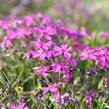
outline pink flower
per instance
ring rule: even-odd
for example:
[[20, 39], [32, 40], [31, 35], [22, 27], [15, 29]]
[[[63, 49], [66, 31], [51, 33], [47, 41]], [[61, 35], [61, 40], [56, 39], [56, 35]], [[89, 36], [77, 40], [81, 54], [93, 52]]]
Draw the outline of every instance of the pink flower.
[[84, 49], [80, 56], [80, 59], [83, 60], [89, 59], [93, 61], [93, 60], [98, 62], [98, 64], [101, 70], [102, 69], [105, 67], [107, 67], [108, 69], [109, 65], [109, 58], [108, 60], [109, 56], [109, 49], [104, 47], [98, 47], [96, 48], [85, 48], [85, 51]]
[[38, 51], [37, 49], [37, 54], [39, 58], [39, 60], [43, 61], [47, 56], [47, 53], [49, 52], [42, 50], [44, 49], [39, 49]]
[[51, 84], [47, 87], [44, 87], [42, 88], [43, 94], [44, 95], [50, 91], [51, 92], [52, 92], [55, 98], [55, 101], [58, 102], [59, 102], [60, 98], [60, 95], [58, 90], [57, 87], [61, 85], [60, 81], [59, 83], [55, 83]]
[[75, 59], [72, 57], [70, 58], [63, 59], [63, 62], [71, 66], [72, 67], [76, 67], [77, 64], [76, 59]]
[[62, 54], [67, 58], [71, 58], [71, 54], [69, 52], [70, 49], [67, 48], [67, 45], [63, 45], [61, 46]]
[[14, 31], [12, 30], [7, 30], [7, 37], [12, 40], [13, 39], [17, 36], [16, 35]]
[[92, 97], [88, 95], [86, 97], [85, 95], [85, 100], [87, 105], [90, 105], [92, 101]]
[[81, 60], [85, 60], [89, 58], [89, 59], [96, 60], [97, 58], [93, 53], [94, 50], [90, 48], [85, 48], [81, 54], [80, 57]]
[[23, 20], [24, 24], [26, 24], [26, 26], [30, 26], [32, 24], [33, 20], [34, 19], [30, 16], [25, 16]]
[[68, 51], [71, 50], [67, 48], [67, 45], [62, 45], [61, 47], [55, 46], [54, 45], [54, 49], [52, 50], [54, 50], [54, 54], [55, 56], [62, 55], [67, 58], [70, 58], [71, 56], [70, 52]]
[[48, 75], [46, 72], [49, 70], [49, 66], [40, 66], [40, 69], [36, 70], [35, 70], [34, 74], [37, 75], [41, 75], [45, 77], [49, 76]]
[[6, 21], [1, 21], [1, 27], [5, 30], [7, 30], [9, 26], [9, 23]]
[[51, 41], [44, 42], [39, 40], [37, 41], [31, 41], [30, 43], [35, 49], [39, 49], [48, 50], [52, 43]]
[[99, 35], [109, 39], [109, 33], [104, 32], [100, 32]]
[[61, 64], [52, 63], [54, 64], [51, 65], [54, 72], [57, 73], [61, 72], [62, 68]]
[[52, 26], [48, 26], [44, 29], [43, 33], [44, 31], [44, 35], [49, 35], [47, 36], [52, 35], [56, 34], [56, 31], [54, 27]]
[[23, 58], [25, 58], [29, 59], [30, 57], [34, 58], [38, 57], [37, 52], [33, 50], [29, 50], [28, 52], [24, 53]]
[[13, 103], [10, 107], [10, 109], [28, 109], [28, 107], [26, 107], [24, 102], [19, 102], [18, 106], [17, 106], [14, 104]]
[[32, 29], [30, 28], [25, 30], [25, 35], [27, 35], [27, 36], [32, 34]]
[[72, 74], [70, 73], [66, 73], [64, 76], [64, 81], [66, 82], [70, 82], [71, 78], [72, 78]]
[[79, 41], [73, 41], [72, 44], [72, 48], [74, 51], [78, 53], [79, 52], [82, 50], [83, 50], [84, 46], [83, 44], [78, 42]]
[[56, 73], [66, 74], [69, 73], [69, 65], [68, 67], [65, 63], [61, 62], [62, 63], [53, 63], [51, 66], [53, 71]]
[[85, 101], [87, 105], [90, 105], [92, 101], [92, 97], [93, 97], [95, 92], [94, 89], [92, 89], [88, 91], [87, 92], [82, 94], [84, 97], [85, 95]]
[[25, 33], [25, 29], [23, 28], [18, 28], [16, 32], [17, 39], [22, 38], [24, 37]]
[[12, 46], [12, 44], [11, 40], [8, 39], [8, 37], [5, 37], [0, 44], [1, 47], [5, 49], [6, 49]]
[[44, 17], [42, 13], [41, 14], [40, 12], [36, 14], [36, 18], [41, 18], [42, 19]]

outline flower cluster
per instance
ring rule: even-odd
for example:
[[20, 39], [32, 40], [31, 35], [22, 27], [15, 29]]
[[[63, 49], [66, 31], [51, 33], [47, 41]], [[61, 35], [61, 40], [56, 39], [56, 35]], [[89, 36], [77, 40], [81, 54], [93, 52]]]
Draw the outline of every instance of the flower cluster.
[[[17, 76], [16, 79], [13, 75], [12, 77], [9, 75], [12, 79], [8, 79], [8, 74], [4, 74], [6, 81], [12, 80], [7, 86], [11, 94], [15, 93], [14, 94], [17, 99], [23, 98], [27, 102], [21, 102], [20, 101], [18, 105], [14, 105], [14, 99], [9, 101], [13, 103], [10, 107], [10, 109], [29, 109], [25, 105], [25, 103], [34, 107], [35, 108], [36, 103], [43, 104], [44, 107], [52, 107], [53, 103], [58, 104], [58, 108], [65, 106], [69, 105], [70, 103], [78, 107], [80, 102], [82, 102], [84, 96], [87, 106], [91, 105], [94, 95], [95, 90], [90, 90], [94, 88], [92, 87], [98, 85], [98, 89], [102, 87], [101, 83], [103, 83], [103, 81], [98, 82], [96, 79], [95, 75], [102, 80], [104, 79], [104, 87], [108, 88], [109, 86], [108, 74], [106, 79], [102, 78], [105, 74], [98, 75], [97, 71], [101, 71], [108, 73], [109, 66], [109, 48], [101, 46], [93, 47], [90, 46], [94, 39], [92, 34], [88, 32], [85, 28], [80, 29], [80, 31], [75, 29], [68, 26], [62, 22], [58, 22], [54, 23], [49, 17], [45, 16], [41, 13], [37, 13], [39, 14], [29, 16], [25, 16], [22, 18], [18, 18], [10, 20], [0, 20], [0, 47], [5, 58], [9, 56], [14, 60], [12, 68], [7, 68], [10, 66], [5, 63], [7, 65], [6, 68], [10, 69], [10, 72], [15, 72]], [[30, 83], [32, 88], [27, 88], [27, 90], [25, 85]], [[102, 36], [108, 37], [108, 33], [101, 33]], [[87, 61], [93, 65], [91, 67], [85, 60], [91, 60]], [[80, 94], [85, 91], [85, 92], [81, 98]], [[7, 69], [5, 72], [2, 68], [2, 73], [6, 73]], [[87, 75], [83, 75], [86, 70]], [[14, 66], [15, 62], [18, 65]], [[6, 97], [11, 98], [11, 95]], [[29, 96], [31, 99], [27, 100]], [[91, 85], [88, 83], [92, 82]], [[14, 82], [11, 86], [10, 84]], [[19, 77], [22, 75], [22, 78]], [[19, 57], [17, 61], [16, 59]], [[6, 91], [6, 95], [8, 95]], [[85, 40], [88, 39], [88, 41]], [[94, 81], [93, 79], [94, 76]]]

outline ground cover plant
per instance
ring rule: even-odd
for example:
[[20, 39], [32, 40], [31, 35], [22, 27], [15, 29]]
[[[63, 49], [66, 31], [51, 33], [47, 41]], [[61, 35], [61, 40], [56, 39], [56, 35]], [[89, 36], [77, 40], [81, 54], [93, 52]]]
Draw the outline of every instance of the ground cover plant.
[[109, 39], [109, 33], [103, 32], [97, 32], [89, 33], [86, 28], [83, 27], [79, 29], [73, 28], [61, 21], [53, 22], [49, 17], [44, 15], [41, 13], [36, 13], [38, 14], [14, 18], [13, 16], [9, 16], [6, 18], [0, 20], [0, 104], [1, 108], [12, 109], [108, 109], [109, 107], [109, 73], [108, 75], [109, 69], [109, 47], [108, 43]]

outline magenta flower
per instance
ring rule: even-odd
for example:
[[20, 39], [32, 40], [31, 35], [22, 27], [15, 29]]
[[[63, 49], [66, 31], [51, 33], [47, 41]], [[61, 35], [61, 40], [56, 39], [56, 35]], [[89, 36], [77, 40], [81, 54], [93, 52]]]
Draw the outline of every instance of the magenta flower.
[[9, 26], [9, 23], [6, 21], [1, 21], [1, 27], [5, 30], [7, 30]]
[[61, 72], [62, 68], [62, 66], [63, 65], [54, 63], [51, 65], [54, 72], [57, 73]]
[[17, 39], [22, 38], [25, 36], [25, 28], [18, 28], [16, 32]]
[[11, 41], [11, 40], [8, 39], [8, 37], [5, 37], [2, 41], [1, 43], [0, 41], [0, 46], [4, 49], [6, 49], [12, 46], [13, 45]]
[[34, 19], [30, 16], [25, 16], [23, 20], [24, 24], [26, 24], [26, 26], [30, 26], [32, 24], [33, 20]]
[[104, 69], [102, 68], [107, 67], [108, 69], [109, 65], [109, 58], [108, 60], [109, 56], [109, 49], [104, 47], [99, 47], [95, 48], [85, 48], [85, 51], [84, 49], [80, 56], [80, 59], [83, 60], [89, 59], [92, 60], [97, 61], [100, 68], [100, 69]]
[[45, 77], [49, 76], [48, 75], [46, 72], [49, 70], [49, 66], [40, 66], [40, 69], [36, 70], [35, 70], [34, 74], [37, 75], [41, 75]]
[[73, 41], [72, 44], [72, 48], [75, 52], [79, 53], [82, 49], [83, 51], [84, 46], [85, 47], [82, 43], [75, 41]]
[[23, 54], [23, 58], [25, 58], [29, 59], [30, 57], [34, 58], [38, 57], [37, 52], [33, 50], [29, 50], [29, 51]]
[[85, 101], [87, 105], [90, 105], [92, 101], [92, 97], [93, 97], [95, 92], [92, 88], [89, 92], [88, 90], [87, 92], [82, 94], [84, 97], [85, 95]]
[[39, 60], [43, 61], [47, 56], [47, 53], [49, 52], [42, 50], [44, 49], [39, 49], [38, 51], [37, 49], [37, 54], [39, 58]]
[[10, 107], [10, 109], [29, 109], [27, 106], [26, 107], [24, 102], [19, 102], [19, 104], [17, 106], [14, 104], [13, 103]]
[[49, 87], [44, 87], [42, 88], [43, 94], [44, 95], [50, 91], [52, 94], [53, 92], [54, 98], [55, 96], [55, 101], [58, 102], [59, 102], [60, 98], [60, 95], [58, 90], [57, 87], [61, 85], [60, 81], [59, 83], [54, 83], [48, 86]]
[[66, 73], [64, 76], [64, 81], [66, 82], [70, 82], [71, 78], [72, 78], [72, 74], [70, 73]]
[[98, 58], [93, 54], [92, 54], [94, 50], [90, 48], [85, 48], [81, 54], [80, 57], [81, 60], [85, 60], [89, 58], [89, 59], [96, 60]]
[[15, 32], [12, 30], [7, 30], [7, 37], [11, 40], [15, 38], [16, 36]]
[[99, 35], [109, 39], [109, 33], [104, 32], [100, 32]]
[[36, 50], [39, 49], [48, 50], [52, 43], [51, 41], [44, 42], [39, 40], [37, 41], [31, 41], [30, 43]]
[[36, 14], [36, 18], [42, 19], [44, 17], [42, 13], [40, 13], [40, 12]]
[[68, 66], [63, 62], [61, 63], [53, 63], [51, 66], [53, 71], [56, 73], [66, 74], [69, 73], [70, 69], [69, 70], [69, 66]]
[[67, 64], [71, 66], [71, 67], [75, 67], [77, 65], [76, 58], [75, 60], [72, 56], [71, 58], [67, 58], [62, 60], [62, 62]]
[[67, 45], [62, 45], [61, 47], [55, 46], [54, 47], [53, 52], [54, 50], [54, 55], [57, 56], [62, 55], [67, 58], [70, 58], [71, 57], [71, 53], [68, 51], [71, 50], [67, 48]]
[[92, 97], [88, 95], [86, 97], [85, 95], [85, 100], [87, 105], [90, 105], [92, 101]]
[[76, 30], [72, 28], [70, 28], [65, 24], [63, 22], [59, 22], [56, 26], [57, 34], [60, 35], [64, 35], [66, 38], [66, 35], [68, 39], [69, 38], [73, 40], [76, 39], [83, 37], [83, 34], [82, 34]]
[[67, 45], [63, 45], [61, 46], [62, 54], [67, 58], [71, 58], [71, 54], [69, 52], [70, 49], [67, 48]]
[[51, 36], [55, 34], [56, 34], [56, 29], [52, 26], [47, 26], [43, 31], [43, 33], [46, 37], [46, 35]]

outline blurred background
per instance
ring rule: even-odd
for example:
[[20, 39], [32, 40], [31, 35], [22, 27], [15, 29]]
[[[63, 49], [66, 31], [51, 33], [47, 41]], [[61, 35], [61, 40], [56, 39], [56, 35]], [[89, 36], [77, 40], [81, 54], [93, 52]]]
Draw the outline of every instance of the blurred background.
[[48, 16], [50, 16], [54, 21], [58, 21], [56, 20], [60, 19], [66, 23], [70, 25], [78, 28], [85, 27], [91, 32], [96, 31], [104, 31], [108, 32], [109, 30], [109, 0], [0, 0], [0, 16], [11, 15], [19, 16], [28, 15], [34, 14], [38, 12], [41, 12]]

